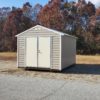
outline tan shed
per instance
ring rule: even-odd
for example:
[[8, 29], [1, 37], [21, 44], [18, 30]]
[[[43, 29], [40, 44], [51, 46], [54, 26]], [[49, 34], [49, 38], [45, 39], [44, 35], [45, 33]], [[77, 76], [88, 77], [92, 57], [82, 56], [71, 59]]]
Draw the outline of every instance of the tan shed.
[[57, 70], [61, 71], [63, 69], [72, 65], [76, 63], [76, 37], [70, 35], [57, 31], [51, 29], [38, 25], [36, 25], [36, 26], [29, 29], [17, 35], [17, 66], [23, 68], [28, 68], [42, 69]]

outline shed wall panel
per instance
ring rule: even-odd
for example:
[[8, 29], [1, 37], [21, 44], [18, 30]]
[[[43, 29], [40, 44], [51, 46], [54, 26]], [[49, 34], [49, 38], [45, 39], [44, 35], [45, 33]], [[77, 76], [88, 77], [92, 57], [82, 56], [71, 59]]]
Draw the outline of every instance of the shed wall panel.
[[59, 70], [60, 64], [61, 63], [60, 60], [61, 59], [60, 54], [61, 50], [60, 52], [60, 36], [57, 36], [53, 37], [53, 41], [52, 45], [53, 43], [52, 48], [52, 55], [53, 53], [52, 60], [52, 64], [53, 68], [51, 69], [54, 69]]
[[67, 67], [76, 63], [76, 39], [75, 38], [71, 38], [66, 36], [62, 36], [62, 61], [61, 59], [62, 63], [62, 69], [66, 68]]
[[23, 37], [18, 37], [17, 40], [17, 45], [18, 43], [17, 47], [18, 57], [18, 67], [25, 67], [25, 38]]

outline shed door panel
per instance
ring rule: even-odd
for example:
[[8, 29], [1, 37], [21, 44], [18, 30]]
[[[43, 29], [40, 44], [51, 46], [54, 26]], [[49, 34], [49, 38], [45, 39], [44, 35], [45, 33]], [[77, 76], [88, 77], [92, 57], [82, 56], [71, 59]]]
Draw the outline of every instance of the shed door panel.
[[50, 68], [50, 37], [39, 37], [39, 39], [38, 43], [39, 41], [38, 46], [38, 67], [39, 67], [42, 68], [40, 67], [46, 68]]
[[26, 43], [26, 66], [29, 67], [37, 67], [37, 37], [33, 37], [31, 38], [27, 38]]

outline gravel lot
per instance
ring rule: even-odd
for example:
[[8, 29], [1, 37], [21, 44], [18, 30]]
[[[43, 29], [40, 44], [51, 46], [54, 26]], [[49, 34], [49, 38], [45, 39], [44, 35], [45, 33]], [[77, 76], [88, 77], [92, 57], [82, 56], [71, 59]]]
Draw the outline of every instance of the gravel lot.
[[0, 74], [4, 74], [8, 75], [8, 74], [10, 75], [23, 76], [35, 77], [42, 78], [51, 79], [66, 80], [84, 80], [88, 82], [99, 83], [100, 81], [100, 67], [99, 63], [98, 65], [91, 65], [87, 64], [83, 65], [84, 64], [79, 64], [77, 65], [64, 70], [61, 72], [56, 72], [42, 71], [38, 71], [30, 70], [20, 69], [19, 67], [19, 70], [16, 66], [16, 60], [0, 60]]
[[9, 69], [14, 70], [12, 69], [17, 69], [17, 65], [15, 60], [0, 60], [0, 71], [8, 70]]
[[0, 100], [100, 100], [100, 83], [95, 83], [95, 84], [90, 82], [75, 80], [65, 80], [49, 79], [41, 78], [33, 77], [35, 78], [30, 77], [18, 76], [6, 75], [0, 74]]

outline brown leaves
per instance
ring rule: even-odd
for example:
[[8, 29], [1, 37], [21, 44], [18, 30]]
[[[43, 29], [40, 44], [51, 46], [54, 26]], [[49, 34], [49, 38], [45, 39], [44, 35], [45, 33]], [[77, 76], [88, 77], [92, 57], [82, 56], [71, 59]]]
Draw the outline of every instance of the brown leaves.
[[95, 5], [90, 2], [88, 2], [88, 3], [85, 7], [85, 11], [87, 12], [89, 16], [95, 15], [95, 10], [96, 12]]
[[51, 4], [47, 4], [40, 12], [38, 16], [38, 19], [41, 24], [47, 27], [55, 29], [62, 30], [64, 25], [63, 24], [63, 16], [61, 12], [60, 11], [60, 7], [59, 2], [56, 2], [59, 0], [57, 0], [53, 1]]
[[23, 11], [21, 9], [17, 9], [17, 10], [11, 12], [7, 19], [6, 20], [6, 21], [3, 28], [3, 35], [4, 39], [3, 42], [4, 50], [9, 50], [7, 51], [11, 50], [9, 51], [15, 51], [16, 49], [16, 42], [15, 35], [29, 28], [33, 25], [32, 21], [28, 18], [24, 16], [23, 15]]
[[100, 16], [100, 6], [97, 10], [96, 8], [96, 16]]

